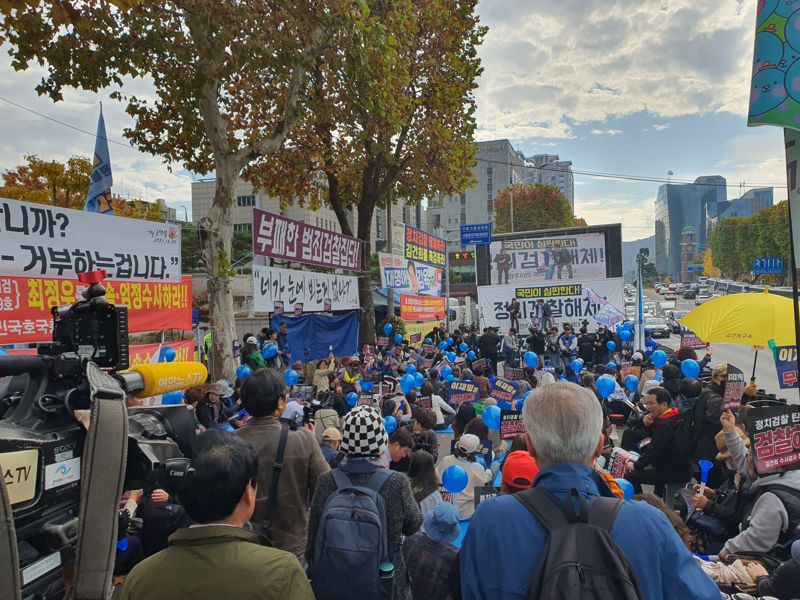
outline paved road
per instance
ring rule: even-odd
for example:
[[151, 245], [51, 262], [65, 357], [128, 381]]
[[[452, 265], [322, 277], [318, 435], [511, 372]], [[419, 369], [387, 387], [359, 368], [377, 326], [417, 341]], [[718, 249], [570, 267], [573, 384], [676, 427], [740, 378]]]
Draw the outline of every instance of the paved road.
[[[769, 350], [763, 350], [758, 353], [756, 369], [756, 383], [758, 387], [781, 398], [785, 398], [791, 403], [800, 405], [800, 392], [796, 390], [780, 390], [778, 383], [776, 369], [772, 355]], [[751, 346], [728, 344], [713, 344], [711, 366], [722, 363], [731, 363], [744, 371], [748, 380], [752, 373], [754, 356]], [[673, 334], [671, 338], [657, 340], [669, 348], [675, 349], [679, 346], [680, 340], [678, 334]], [[695, 306], [694, 301], [679, 299], [676, 304], [676, 310], [692, 310]], [[648, 289], [648, 295], [657, 300], [661, 299], [659, 295]]]

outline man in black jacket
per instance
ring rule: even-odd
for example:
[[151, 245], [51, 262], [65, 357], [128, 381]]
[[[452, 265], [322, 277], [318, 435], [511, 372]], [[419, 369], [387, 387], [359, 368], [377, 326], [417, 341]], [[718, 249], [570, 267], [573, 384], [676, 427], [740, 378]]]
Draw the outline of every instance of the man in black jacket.
[[645, 397], [645, 406], [648, 412], [644, 419], [644, 424], [650, 435], [650, 442], [642, 447], [641, 456], [636, 463], [630, 462], [626, 467], [626, 479], [632, 482], [637, 493], [641, 493], [641, 484], [650, 484], [655, 486], [655, 494], [663, 496], [665, 484], [672, 483], [685, 483], [690, 477], [690, 464], [688, 458], [679, 453], [675, 444], [676, 416], [680, 413], [674, 408], [670, 408], [671, 397], [668, 391], [659, 386], [650, 390]]
[[530, 329], [530, 334], [526, 340], [526, 342], [528, 349], [538, 355], [543, 362], [545, 352], [546, 340], [545, 336], [538, 324], [533, 324]]
[[481, 356], [487, 359], [491, 367], [493, 372], [497, 373], [497, 362], [498, 350], [501, 339], [493, 328], [489, 327], [484, 332], [482, 336], [478, 338], [477, 343]]

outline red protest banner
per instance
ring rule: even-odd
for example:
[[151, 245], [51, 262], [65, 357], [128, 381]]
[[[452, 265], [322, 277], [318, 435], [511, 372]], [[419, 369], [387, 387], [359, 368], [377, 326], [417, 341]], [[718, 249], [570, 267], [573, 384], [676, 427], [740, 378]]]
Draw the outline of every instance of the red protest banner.
[[444, 319], [445, 315], [445, 298], [407, 295], [400, 295], [400, 318], [406, 321], [435, 321]]
[[[130, 366], [153, 363], [158, 361], [159, 348], [163, 349], [167, 347], [173, 348], [176, 352], [175, 362], [194, 361], [194, 340], [190, 340], [150, 344], [130, 345], [129, 350], [130, 359], [129, 362]], [[36, 355], [38, 351], [34, 348], [26, 349], [7, 349], [8, 354], [12, 356], [31, 355]]]
[[755, 466], [759, 475], [798, 469], [800, 465], [800, 408], [795, 405], [773, 405], [762, 407], [753, 407], [748, 411], [746, 419], [747, 430], [751, 440]]
[[[50, 307], [72, 304], [81, 297], [81, 292], [88, 286], [76, 280], [14, 277], [0, 277], [0, 344], [43, 342], [51, 341], [53, 324]], [[183, 276], [180, 284], [131, 281], [108, 281], [104, 283], [107, 300], [112, 304], [127, 305], [129, 312], [129, 323], [128, 328], [130, 333], [171, 329], [191, 330], [191, 276]]]

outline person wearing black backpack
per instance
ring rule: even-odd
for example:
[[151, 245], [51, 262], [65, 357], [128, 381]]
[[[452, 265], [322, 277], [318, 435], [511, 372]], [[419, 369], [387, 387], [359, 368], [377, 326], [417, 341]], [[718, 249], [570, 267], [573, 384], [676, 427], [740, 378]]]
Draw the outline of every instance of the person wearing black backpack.
[[340, 450], [347, 456], [342, 465], [319, 477], [311, 506], [306, 553], [312, 585], [317, 600], [410, 600], [410, 587], [401, 551], [402, 538], [417, 532], [422, 524], [422, 512], [414, 497], [408, 477], [404, 474], [384, 468], [381, 456], [389, 443], [380, 413], [372, 407], [358, 406], [344, 417]]
[[465, 600], [513, 600], [547, 598], [592, 600], [645, 598], [649, 600], [671, 599], [719, 600], [720, 590], [695, 562], [688, 549], [663, 513], [646, 503], [617, 500], [592, 465], [603, 449], [603, 411], [590, 391], [570, 383], [555, 383], [535, 389], [522, 406], [529, 447], [541, 469], [532, 488], [513, 495], [502, 495], [480, 502], [474, 514], [460, 552], [459, 564], [461, 597]]

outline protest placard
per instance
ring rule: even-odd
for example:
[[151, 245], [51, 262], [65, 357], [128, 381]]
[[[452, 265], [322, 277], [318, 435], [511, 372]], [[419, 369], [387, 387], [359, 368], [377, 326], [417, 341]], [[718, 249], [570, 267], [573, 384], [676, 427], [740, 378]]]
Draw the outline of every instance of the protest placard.
[[746, 385], [744, 373], [732, 364], [728, 364], [725, 389], [723, 401], [723, 410], [730, 410], [734, 411], [738, 409], [740, 405], [744, 389]]
[[448, 400], [451, 405], [456, 407], [466, 402], [477, 402], [480, 397], [480, 391], [477, 385], [468, 381], [454, 381], [449, 384], [448, 396]]
[[798, 389], [797, 349], [793, 346], [782, 346], [775, 348], [775, 361], [779, 386], [782, 389]]
[[296, 401], [301, 404], [312, 401], [316, 396], [316, 386], [304, 384], [298, 384], [290, 386], [288, 401]]
[[474, 372], [477, 369], [485, 369], [488, 365], [487, 361], [485, 358], [481, 358], [471, 362], [471, 368]]
[[376, 400], [374, 395], [370, 392], [366, 392], [362, 391], [359, 395], [357, 402], [357, 406], [372, 406], [376, 404]]
[[525, 429], [520, 411], [503, 410], [501, 411], [500, 432], [500, 438], [503, 440], [508, 440], [516, 438], [520, 434], [525, 434]]
[[423, 353], [427, 355], [432, 355], [436, 354], [437, 349], [435, 345], [433, 344], [423, 344], [422, 349]]
[[755, 467], [759, 475], [800, 469], [800, 408], [796, 405], [771, 405], [763, 407], [751, 407], [748, 411], [746, 419], [746, 426], [751, 442]]
[[609, 472], [614, 478], [624, 478], [626, 470], [626, 465], [630, 462], [636, 462], [637, 458], [629, 452], [618, 447], [613, 449], [607, 463], [606, 462], [605, 470]]
[[703, 349], [707, 348], [707, 344], [694, 333], [690, 330], [684, 327], [681, 327], [680, 338], [680, 348]]
[[525, 373], [523, 368], [519, 368], [505, 367], [504, 372], [504, 378], [510, 380], [521, 380], [525, 379]]
[[474, 487], [474, 504], [476, 508], [481, 502], [498, 495], [500, 490], [491, 486], [483, 486], [479, 487]]
[[516, 395], [517, 387], [512, 381], [502, 378], [497, 378], [490, 391], [490, 396], [498, 401], [512, 402]]
[[431, 396], [420, 396], [416, 399], [415, 403], [418, 408], [432, 410], [432, 400]]
[[422, 339], [422, 332], [418, 332], [411, 335], [410, 334], [409, 340], [411, 344], [418, 344]]
[[389, 343], [389, 338], [387, 337], [382, 336], [376, 338], [376, 346], [379, 348], [384, 348], [388, 347]]

